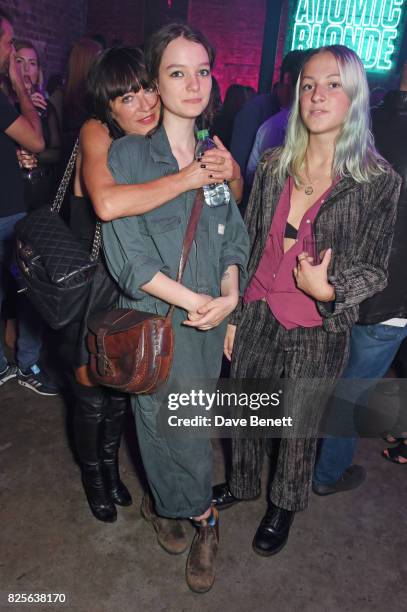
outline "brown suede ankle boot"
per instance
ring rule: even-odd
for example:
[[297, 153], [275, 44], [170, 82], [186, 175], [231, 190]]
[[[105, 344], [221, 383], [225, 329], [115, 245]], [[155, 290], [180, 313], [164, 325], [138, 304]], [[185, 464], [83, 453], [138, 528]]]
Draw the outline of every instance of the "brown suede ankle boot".
[[213, 506], [211, 515], [209, 519], [205, 519], [200, 521], [197, 527], [197, 532], [192, 543], [186, 566], [186, 581], [191, 590], [198, 593], [203, 593], [210, 590], [215, 580], [215, 567], [219, 541], [219, 533], [218, 529], [219, 523], [219, 515], [217, 510]]
[[141, 514], [146, 521], [152, 524], [157, 534], [157, 541], [165, 551], [171, 554], [181, 554], [187, 549], [188, 543], [186, 531], [184, 526], [180, 520], [161, 517], [155, 513], [153, 498], [147, 493], [143, 497], [141, 508]]

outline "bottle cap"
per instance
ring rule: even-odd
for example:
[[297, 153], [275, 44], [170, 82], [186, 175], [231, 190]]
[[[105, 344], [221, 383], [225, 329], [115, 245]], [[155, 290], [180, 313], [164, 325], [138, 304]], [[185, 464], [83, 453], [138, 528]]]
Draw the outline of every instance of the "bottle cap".
[[205, 129], [197, 131], [197, 139], [200, 140], [205, 140], [208, 136], [209, 138], [209, 131], [208, 129]]

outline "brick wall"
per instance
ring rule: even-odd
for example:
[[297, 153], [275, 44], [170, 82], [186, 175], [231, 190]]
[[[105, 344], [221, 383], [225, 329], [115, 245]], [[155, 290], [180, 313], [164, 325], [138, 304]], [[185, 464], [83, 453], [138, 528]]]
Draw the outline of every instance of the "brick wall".
[[63, 72], [71, 46], [84, 34], [86, 27], [86, 20], [87, 4], [86, 0], [0, 0], [0, 6], [10, 14], [12, 18], [16, 37], [29, 39], [35, 44], [39, 51], [46, 78], [51, 74]]
[[120, 38], [128, 44], [140, 44], [153, 27], [170, 20], [184, 17], [194, 26], [202, 30], [217, 49], [217, 60], [215, 74], [219, 80], [223, 94], [232, 82], [251, 85], [257, 89], [259, 70], [260, 66], [265, 13], [265, 0], [190, 0], [182, 0], [88, 0], [88, 15], [87, 30], [89, 34], [103, 33], [110, 44], [114, 38]]
[[98, 34], [104, 35], [109, 46], [115, 39], [119, 39], [128, 45], [138, 45], [143, 42], [144, 34], [144, 0], [88, 0], [87, 33], [91, 35]]
[[265, 0], [190, 0], [189, 15], [189, 22], [196, 27], [203, 31], [217, 50], [217, 58], [214, 73], [219, 82], [223, 95], [230, 83], [236, 83], [253, 86], [257, 90], [262, 48], [265, 14]]
[[69, 51], [73, 43], [86, 33], [90, 35], [99, 33], [105, 36], [109, 45], [117, 38], [128, 44], [142, 44], [145, 33], [151, 29], [152, 21], [172, 19], [185, 15], [190, 23], [204, 32], [217, 50], [217, 60], [214, 72], [219, 81], [223, 95], [231, 82], [251, 85], [257, 90], [263, 38], [266, 0], [188, 0], [148, 0], [0, 0], [0, 5], [14, 17], [14, 25], [17, 36], [30, 38], [38, 47], [46, 74], [63, 71]]
[[189, 0], [115, 0], [88, 0], [88, 13], [87, 30], [89, 34], [101, 33], [105, 37], [109, 46], [116, 39], [122, 40], [125, 44], [134, 45], [141, 45], [151, 32], [170, 21], [187, 20]]

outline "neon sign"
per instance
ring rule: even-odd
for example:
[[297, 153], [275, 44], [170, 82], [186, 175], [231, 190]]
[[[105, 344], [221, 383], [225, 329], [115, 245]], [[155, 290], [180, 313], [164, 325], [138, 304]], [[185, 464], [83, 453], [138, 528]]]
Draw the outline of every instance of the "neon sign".
[[305, 49], [334, 44], [343, 44], [355, 50], [362, 60], [367, 71], [384, 73], [392, 69], [396, 51], [401, 41], [402, 27], [405, 17], [405, 0], [299, 0], [297, 5], [292, 33], [291, 49]]

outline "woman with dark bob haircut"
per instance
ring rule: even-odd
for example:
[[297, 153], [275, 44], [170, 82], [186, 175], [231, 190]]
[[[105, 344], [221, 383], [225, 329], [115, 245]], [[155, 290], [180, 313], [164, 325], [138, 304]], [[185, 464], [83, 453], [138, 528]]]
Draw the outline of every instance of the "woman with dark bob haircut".
[[[155, 86], [151, 86], [145, 68], [143, 55], [139, 49], [118, 48], [107, 50], [99, 56], [89, 72], [87, 97], [91, 118], [82, 126], [71, 208], [71, 227], [86, 247], [91, 249], [97, 217], [104, 220], [148, 212], [186, 191], [200, 187], [208, 182], [210, 173], [214, 175], [211, 181], [236, 180], [230, 184], [232, 189], [240, 190], [240, 177], [236, 164], [226, 150], [217, 150], [209, 156], [205, 156], [206, 168], [194, 161], [180, 171], [168, 176], [137, 185], [117, 185], [107, 166], [108, 151], [113, 139], [128, 134], [144, 136], [157, 125], [160, 115], [160, 100]], [[116, 505], [127, 505], [131, 503], [131, 496], [120, 480], [118, 469], [118, 453], [128, 398], [95, 385], [89, 376], [88, 368], [89, 356], [85, 341], [88, 314], [114, 306], [117, 292], [114, 282], [102, 267], [94, 282], [92, 303], [81, 324], [71, 324], [65, 336], [70, 362], [74, 370], [74, 393], [76, 398], [75, 421], [75, 440], [85, 491], [93, 514], [99, 520], [110, 522], [116, 520]]]
[[[186, 569], [187, 585], [197, 593], [211, 589], [215, 576], [215, 563], [218, 545], [218, 514], [211, 506], [212, 456], [210, 440], [189, 435], [187, 429], [177, 433], [160, 426], [160, 409], [166, 410], [164, 398], [175, 389], [190, 392], [193, 378], [217, 379], [220, 371], [227, 316], [236, 306], [239, 294], [239, 278], [244, 281], [248, 247], [248, 236], [234, 200], [213, 208], [204, 203], [182, 283], [176, 281], [183, 240], [196, 195], [196, 188], [176, 197], [167, 194], [166, 204], [146, 214], [116, 220], [103, 226], [104, 250], [110, 272], [121, 288], [120, 306], [166, 315], [170, 304], [174, 305], [173, 324], [175, 344], [171, 371], [166, 385], [156, 394], [131, 396], [141, 454], [153, 498], [145, 494], [142, 505], [143, 514], [156, 530], [159, 543], [169, 552], [180, 553], [188, 547], [186, 532], [180, 519], [192, 518], [196, 527], [196, 534], [191, 546]], [[192, 165], [196, 143], [195, 122], [207, 109], [211, 93], [211, 72], [215, 53], [203, 35], [184, 24], [168, 24], [153, 35], [146, 50], [146, 61], [149, 74], [159, 90], [162, 104], [162, 123], [148, 138], [128, 136], [113, 143], [109, 153], [109, 168], [119, 183], [137, 183], [175, 173]]]

